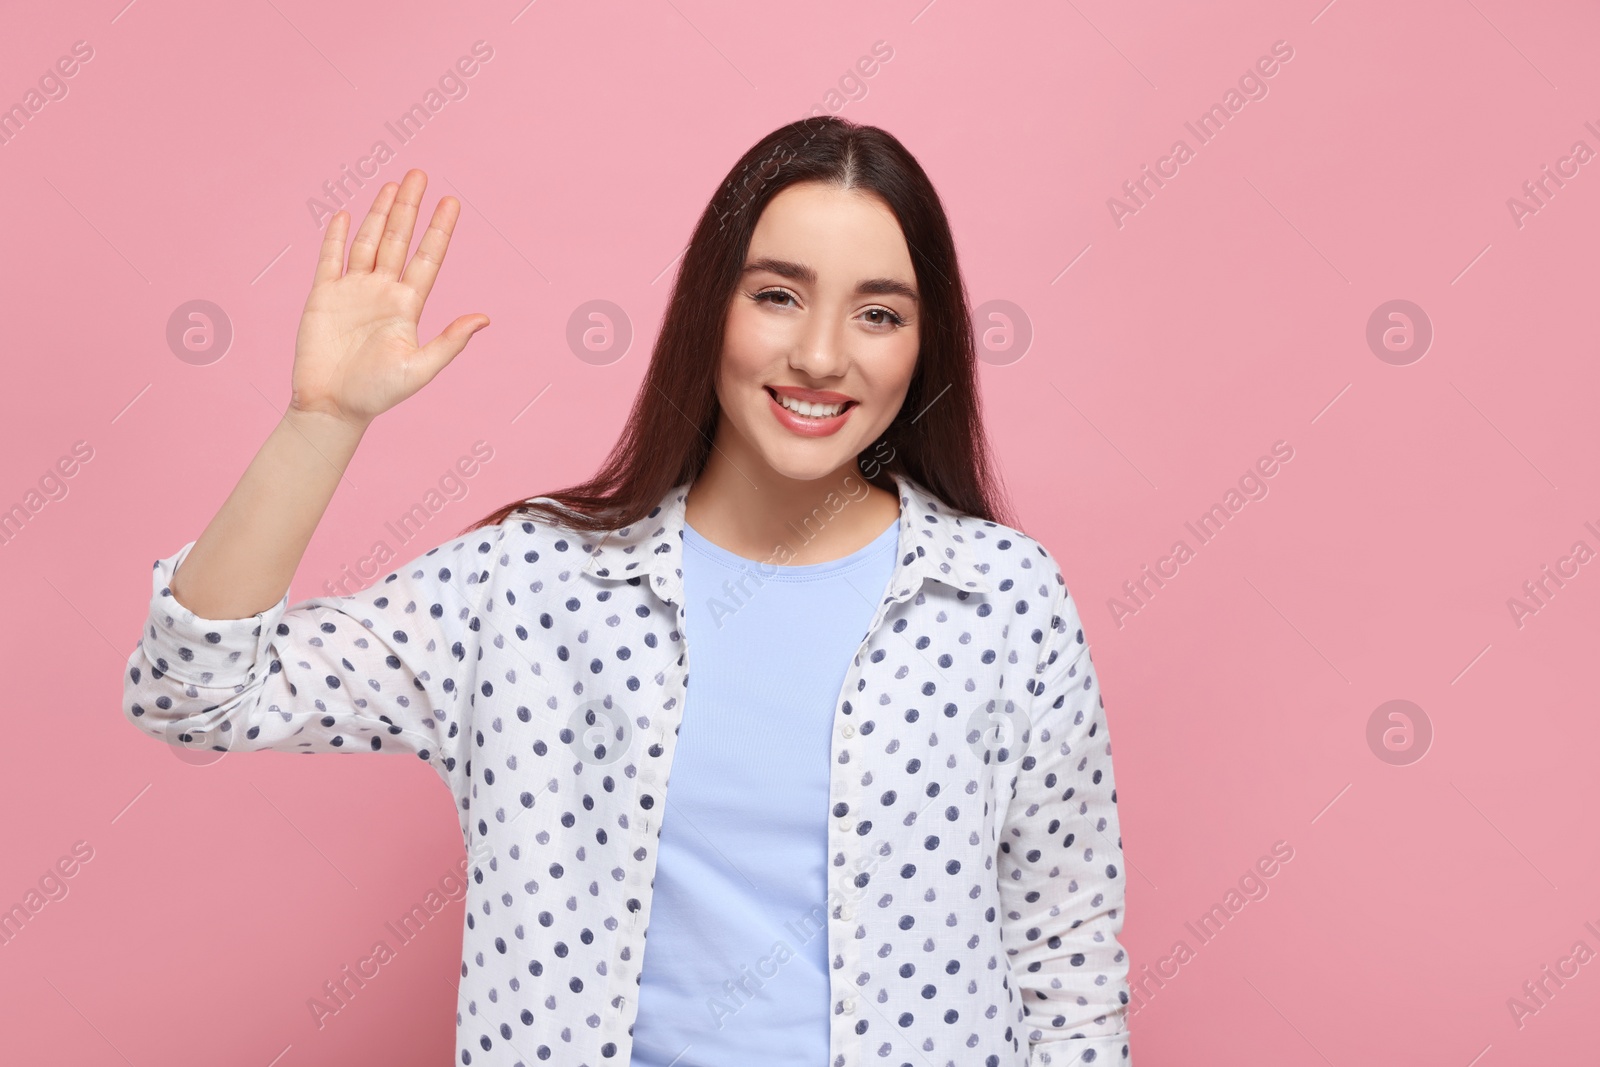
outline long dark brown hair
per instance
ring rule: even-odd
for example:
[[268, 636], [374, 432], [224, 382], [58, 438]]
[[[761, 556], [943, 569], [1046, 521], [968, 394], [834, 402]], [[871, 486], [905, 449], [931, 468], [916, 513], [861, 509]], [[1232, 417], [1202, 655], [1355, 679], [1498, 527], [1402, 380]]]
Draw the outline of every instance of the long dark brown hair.
[[895, 214], [912, 258], [920, 300], [919, 352], [905, 401], [883, 437], [856, 458], [868, 481], [894, 492], [893, 472], [902, 472], [929, 490], [951, 510], [1010, 525], [981, 424], [974, 345], [967, 298], [948, 221], [934, 187], [914, 157], [889, 132], [833, 116], [808, 117], [778, 128], [746, 151], [702, 212], [678, 271], [646, 373], [623, 431], [598, 472], [585, 482], [544, 495], [562, 507], [530, 498], [513, 501], [461, 532], [499, 524], [518, 512], [534, 513], [566, 528], [597, 532], [623, 528], [643, 519], [670, 489], [698, 478], [708, 458], [720, 413], [714, 382], [723, 342], [726, 313], [740, 277], [755, 225], [768, 201], [795, 182], [814, 181], [877, 193]]

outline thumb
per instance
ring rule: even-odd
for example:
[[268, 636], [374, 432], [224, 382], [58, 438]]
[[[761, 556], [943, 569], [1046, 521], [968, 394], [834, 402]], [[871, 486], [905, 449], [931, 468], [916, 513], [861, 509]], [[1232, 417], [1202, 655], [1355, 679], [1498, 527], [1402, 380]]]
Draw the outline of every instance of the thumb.
[[424, 368], [430, 380], [452, 361], [465, 347], [472, 336], [490, 323], [487, 315], [462, 315], [453, 321], [437, 336], [419, 351]]

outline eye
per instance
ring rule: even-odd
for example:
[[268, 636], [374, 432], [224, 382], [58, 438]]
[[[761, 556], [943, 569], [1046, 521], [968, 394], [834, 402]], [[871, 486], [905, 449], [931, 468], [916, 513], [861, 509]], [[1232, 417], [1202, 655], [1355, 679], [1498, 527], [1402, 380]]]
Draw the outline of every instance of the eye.
[[[790, 300], [794, 299], [793, 295], [787, 291], [782, 289], [769, 289], [756, 294], [751, 298], [757, 302], [761, 302], [768, 297], [786, 298]], [[792, 306], [779, 303], [775, 301], [765, 301], [776, 306]]]
[[878, 306], [867, 309], [864, 314], [868, 315], [881, 314], [887, 317], [873, 321], [873, 325], [891, 325], [895, 327], [905, 326], [904, 318], [889, 308]]

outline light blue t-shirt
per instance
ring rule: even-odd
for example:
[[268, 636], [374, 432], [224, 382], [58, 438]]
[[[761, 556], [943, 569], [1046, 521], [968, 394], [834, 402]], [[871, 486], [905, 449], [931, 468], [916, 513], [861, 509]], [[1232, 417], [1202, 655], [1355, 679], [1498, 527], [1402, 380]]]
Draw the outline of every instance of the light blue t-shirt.
[[711, 543], [686, 524], [683, 558], [689, 681], [661, 827], [653, 901], [643, 957], [632, 1063], [640, 1067], [820, 1067], [829, 1061], [829, 992], [826, 919], [830, 731], [846, 672], [893, 574], [899, 530], [898, 519], [865, 547], [838, 560], [791, 566], [747, 559]]

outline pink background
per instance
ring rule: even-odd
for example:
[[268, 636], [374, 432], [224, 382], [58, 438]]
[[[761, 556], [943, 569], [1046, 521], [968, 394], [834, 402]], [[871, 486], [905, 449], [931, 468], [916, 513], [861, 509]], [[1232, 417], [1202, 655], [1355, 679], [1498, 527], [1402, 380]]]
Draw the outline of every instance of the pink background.
[[[1183, 939], [1194, 954], [1147, 991], [1130, 1026], [1136, 1064], [1564, 1064], [1593, 1055], [1600, 961], [1590, 961], [1519, 1025], [1507, 1002], [1600, 928], [1594, 647], [1600, 632], [1600, 562], [1588, 562], [1520, 626], [1506, 603], [1581, 540], [1600, 551], [1594, 328], [1600, 161], [1590, 161], [1520, 227], [1507, 203], [1600, 125], [1594, 5], [1572, 2], [1207, 4], [824, 4], [477, 2], [465, 5], [111, 3], [21, 6], [0, 36], [0, 102], [9, 106], [82, 39], [94, 55], [0, 152], [6, 202], [7, 416], [0, 425], [0, 508], [15, 505], [81, 440], [94, 455], [0, 552], [11, 605], [0, 623], [9, 700], [0, 907], [18, 903], [81, 840], [94, 855], [0, 952], [0, 1061], [113, 1065], [449, 1063], [462, 914], [456, 901], [320, 1029], [306, 1003], [452, 871], [464, 848], [443, 786], [417, 761], [249, 754], [189, 765], [121, 719], [121, 671], [145, 613], [151, 563], [199, 535], [279, 416], [319, 235], [306, 201], [383, 138], [395, 149], [354, 205], [416, 166], [464, 209], [421, 328], [427, 339], [458, 314], [484, 311], [494, 322], [436, 382], [374, 427], [297, 574], [291, 601], [317, 594], [482, 439], [494, 455], [409, 546], [409, 559], [500, 505], [586, 476], [614, 439], [645, 364], [676, 261], [715, 182], [760, 135], [815, 108], [888, 128], [917, 155], [946, 199], [973, 302], [1011, 301], [1034, 331], [1027, 354], [999, 352], [981, 370], [987, 417], [1021, 524], [1063, 560], [1107, 689], [1130, 879], [1125, 936], [1138, 979]], [[594, 298], [616, 302], [633, 323], [632, 349], [606, 366], [579, 360], [565, 341], [569, 314]], [[178, 359], [165, 339], [169, 315], [195, 298], [216, 302], [235, 330], [226, 356], [203, 366]], [[1368, 747], [1368, 718], [1394, 698], [1418, 704], [1434, 731], [1424, 759], [1395, 766]], [[1375, 308], [1412, 300], [1433, 324], [1432, 347], [1406, 366], [1380, 360], [1365, 338]], [[481, 39], [494, 54], [410, 144], [384, 128]], [[1294, 454], [1208, 545], [1184, 530], [1279, 440]], [[1281, 40], [1294, 53], [1209, 144], [1184, 129]], [[1294, 855], [1208, 944], [1187, 929], [1281, 840]], [[1107, 602], [1182, 537], [1196, 553], [1137, 613], [1116, 620]], [[1181, 137], [1195, 155], [1119, 227], [1107, 203]], [[878, 40], [894, 51], [850, 96], [826, 96]]]

